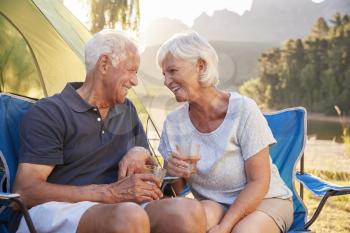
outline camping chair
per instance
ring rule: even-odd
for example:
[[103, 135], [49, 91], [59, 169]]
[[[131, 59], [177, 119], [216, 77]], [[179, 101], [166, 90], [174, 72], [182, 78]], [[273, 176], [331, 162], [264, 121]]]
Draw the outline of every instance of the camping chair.
[[[300, 172], [296, 172], [296, 168], [298, 161], [302, 158], [306, 140], [306, 110], [300, 106], [295, 108], [290, 108], [276, 112], [264, 114], [275, 138], [278, 142], [270, 147], [270, 154], [273, 161], [277, 167], [282, 178], [293, 193], [294, 215], [294, 220], [288, 233], [305, 233], [310, 232], [309, 228], [315, 221], [319, 215], [329, 196], [333, 196], [350, 194], [350, 186], [345, 186], [343, 187], [331, 184], [321, 180], [321, 179], [303, 172], [303, 162], [302, 164]], [[307, 209], [295, 188], [294, 183], [295, 178], [314, 194], [322, 198], [318, 207], [311, 219], [307, 222]], [[188, 186], [178, 195], [184, 196], [189, 193], [190, 190]]]
[[21, 200], [19, 194], [13, 194], [12, 189], [17, 169], [19, 147], [20, 147], [19, 135], [20, 123], [23, 116], [35, 101], [30, 99], [10, 94], [0, 93], [0, 152], [2, 168], [0, 174], [1, 185], [0, 188], [0, 233], [8, 233], [8, 224], [12, 210], [7, 206], [11, 203], [14, 202], [18, 204], [28, 225], [28, 227], [31, 233], [36, 232], [34, 228], [30, 217], [25, 205]]
[[[278, 142], [270, 147], [270, 154], [273, 161], [277, 167], [282, 178], [293, 193], [294, 213], [294, 220], [289, 232], [310, 232], [309, 228], [315, 221], [319, 215], [328, 197], [340, 195], [350, 194], [350, 186], [346, 186], [342, 187], [328, 183], [315, 176], [303, 172], [303, 163], [302, 163], [300, 172], [295, 172], [296, 166], [303, 155], [306, 139], [306, 110], [300, 106], [296, 108], [290, 108], [265, 115], [273, 134], [277, 141]], [[311, 219], [307, 222], [307, 210], [294, 186], [294, 181], [295, 177], [304, 186], [314, 194], [322, 198], [317, 209]]]

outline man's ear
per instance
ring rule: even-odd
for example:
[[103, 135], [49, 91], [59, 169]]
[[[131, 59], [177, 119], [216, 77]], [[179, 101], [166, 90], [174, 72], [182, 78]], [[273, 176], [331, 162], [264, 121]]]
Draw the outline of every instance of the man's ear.
[[109, 61], [109, 57], [108, 56], [103, 54], [103, 55], [100, 56], [98, 60], [96, 65], [98, 66], [98, 70], [103, 74], [106, 74], [108, 66], [109, 66], [108, 61]]
[[207, 68], [207, 62], [204, 60], [200, 58], [199, 58], [197, 62], [197, 66], [198, 70], [200, 73], [201, 74], [205, 72], [206, 72]]

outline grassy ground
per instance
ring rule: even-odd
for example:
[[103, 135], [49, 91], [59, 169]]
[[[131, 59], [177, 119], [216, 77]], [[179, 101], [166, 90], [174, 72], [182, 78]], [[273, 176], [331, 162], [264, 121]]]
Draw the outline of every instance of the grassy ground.
[[[318, 233], [350, 233], [350, 195], [343, 196], [333, 197], [329, 198], [320, 215], [314, 224], [310, 228], [313, 232]], [[328, 181], [340, 185], [350, 185], [350, 179], [349, 181], [350, 174], [337, 174], [337, 172], [327, 172], [312, 170], [311, 173], [315, 174]], [[304, 201], [309, 211], [308, 216], [309, 220], [317, 208], [319, 201], [320, 203], [320, 198], [315, 197], [309, 192], [305, 190]], [[332, 177], [336, 177], [336, 179], [332, 179]]]
[[[306, 171], [318, 176], [327, 181], [336, 184], [350, 186], [350, 158], [349, 154], [345, 153], [345, 149], [344, 144], [340, 144], [332, 141], [310, 140], [307, 143], [305, 150], [305, 167]], [[329, 198], [316, 222], [312, 225], [311, 230], [317, 233], [350, 233], [350, 195], [334, 197]], [[321, 198], [314, 197], [309, 191], [305, 191], [305, 197], [304, 201], [309, 211], [308, 218], [309, 220], [315, 211]]]

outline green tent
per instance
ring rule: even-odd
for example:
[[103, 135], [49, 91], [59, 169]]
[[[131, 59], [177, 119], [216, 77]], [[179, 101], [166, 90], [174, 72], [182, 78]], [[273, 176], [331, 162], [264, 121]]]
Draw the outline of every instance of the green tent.
[[[67, 82], [72, 81], [83, 81], [85, 78], [84, 53], [84, 45], [91, 35], [87, 29], [83, 26], [59, 0], [0, 0], [0, 92], [7, 92], [38, 99], [61, 92]], [[149, 136], [158, 138], [159, 133], [157, 132], [156, 127], [134, 90], [129, 93], [129, 97], [135, 104], [143, 124], [146, 129]]]
[[67, 10], [61, 2], [56, 0], [51, 1], [47, 0], [1, 0], [0, 6], [0, 91], [5, 92], [9, 92], [35, 98], [40, 98], [60, 92], [68, 81], [80, 81], [85, 79], [85, 71], [83, 54], [85, 41], [91, 36], [87, 29]]

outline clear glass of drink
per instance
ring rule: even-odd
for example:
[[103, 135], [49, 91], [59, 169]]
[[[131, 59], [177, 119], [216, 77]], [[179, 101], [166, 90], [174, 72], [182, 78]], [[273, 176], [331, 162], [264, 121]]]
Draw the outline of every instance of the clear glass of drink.
[[195, 171], [197, 161], [200, 159], [199, 150], [200, 152], [200, 145], [196, 143], [183, 143], [176, 146], [179, 154], [187, 158], [186, 161], [187, 162], [189, 163], [188, 170], [192, 172], [194, 169]]
[[161, 184], [165, 176], [167, 171], [166, 169], [156, 165], [145, 165], [143, 171], [143, 173], [152, 174], [156, 176], [156, 177], [160, 180]]

